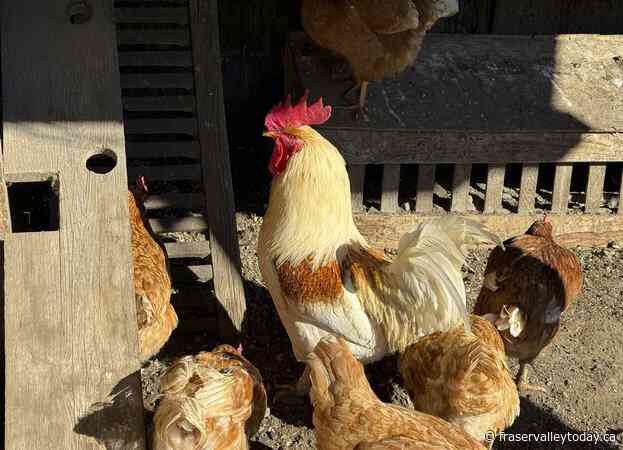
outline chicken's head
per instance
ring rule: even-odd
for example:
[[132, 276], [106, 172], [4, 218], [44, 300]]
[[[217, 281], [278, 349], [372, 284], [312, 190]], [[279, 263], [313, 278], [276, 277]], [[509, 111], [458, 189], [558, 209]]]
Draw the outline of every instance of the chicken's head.
[[284, 101], [279, 103], [270, 110], [265, 119], [266, 130], [262, 135], [274, 139], [275, 143], [269, 166], [269, 170], [274, 177], [280, 174], [285, 170], [289, 158], [303, 148], [304, 142], [296, 131], [303, 126], [322, 124], [327, 121], [331, 114], [331, 106], [323, 106], [322, 97], [315, 103], [307, 106], [308, 90], [296, 105], [292, 105], [290, 94]]
[[527, 234], [535, 236], [538, 236], [551, 239], [553, 234], [553, 227], [549, 216], [545, 215], [543, 219], [535, 221], [531, 226], [526, 233]]

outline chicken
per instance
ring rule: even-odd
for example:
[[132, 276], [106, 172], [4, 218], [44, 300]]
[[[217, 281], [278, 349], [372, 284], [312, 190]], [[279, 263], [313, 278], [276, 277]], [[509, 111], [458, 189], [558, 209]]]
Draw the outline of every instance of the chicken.
[[378, 399], [366, 379], [362, 364], [349, 351], [344, 339], [327, 336], [320, 341], [313, 353], [309, 357], [310, 374], [312, 386], [310, 393], [311, 402], [314, 408], [313, 415], [318, 450], [348, 450], [399, 449], [403, 450], [430, 449], [458, 450], [485, 449], [482, 445], [461, 429], [437, 417], [391, 404], [385, 404]]
[[169, 277], [164, 249], [160, 246], [152, 235], [142, 214], [140, 206], [147, 192], [147, 187], [143, 177], [138, 178], [136, 192], [129, 192], [129, 210], [131, 230], [133, 263], [134, 284], [139, 334], [139, 345], [140, 357], [145, 360], [156, 354], [167, 341], [179, 322], [175, 311], [170, 303], [171, 293], [171, 281]]
[[356, 88], [360, 88], [359, 102], [351, 107], [363, 111], [366, 99], [368, 82], [395, 75], [412, 63], [419, 51], [425, 34], [438, 19], [455, 15], [459, 11], [458, 0], [392, 0], [381, 2], [373, 0], [302, 0], [302, 24], [308, 35], [319, 45], [334, 51], [346, 58], [351, 66]]
[[[391, 262], [382, 253], [370, 247], [357, 229], [352, 216], [350, 186], [344, 160], [337, 149], [309, 125], [322, 123], [330, 117], [331, 108], [322, 106], [322, 100], [308, 107], [305, 95], [295, 107], [288, 100], [271, 110], [264, 121], [268, 131], [263, 134], [276, 140], [269, 168], [274, 176], [268, 206], [258, 240], [258, 254], [261, 273], [292, 344], [295, 357], [302, 362], [324, 335], [335, 334], [344, 337], [355, 356], [365, 363], [376, 361], [391, 353], [401, 351], [421, 337], [436, 331], [445, 331], [467, 321], [465, 289], [461, 272], [467, 244], [496, 243], [500, 240], [476, 223], [458, 217], [450, 216], [421, 224], [401, 238], [397, 257]], [[297, 393], [304, 396], [308, 387], [307, 369], [297, 387]]]
[[573, 253], [557, 244], [552, 237], [552, 225], [548, 217], [535, 222], [525, 234], [508, 240], [504, 244], [505, 249], [495, 248], [490, 255], [485, 272], [485, 278], [475, 306], [475, 314], [483, 315], [495, 323], [502, 334], [508, 356], [519, 359], [520, 367], [516, 380], [521, 391], [532, 390], [545, 391], [542, 387], [531, 385], [527, 382], [527, 367], [552, 340], [558, 332], [562, 315], [581, 291], [583, 279], [581, 264]]
[[519, 398], [516, 386], [508, 370], [504, 345], [496, 328], [485, 319], [472, 315], [471, 319], [472, 328], [470, 332], [460, 326], [446, 332], [437, 332], [423, 338], [409, 347], [400, 355], [399, 364], [401, 374], [410, 393], [416, 409], [441, 418], [460, 427], [480, 442], [492, 444], [491, 431], [497, 434], [511, 425], [519, 413]]
[[258, 431], [267, 407], [267, 398], [260, 373], [250, 362], [243, 357], [241, 348], [235, 349], [227, 344], [216, 347], [212, 352], [202, 352], [195, 356], [186, 356], [175, 362], [161, 377], [161, 391], [163, 396], [155, 415], [154, 421], [153, 450], [245, 450], [249, 448], [248, 439]]

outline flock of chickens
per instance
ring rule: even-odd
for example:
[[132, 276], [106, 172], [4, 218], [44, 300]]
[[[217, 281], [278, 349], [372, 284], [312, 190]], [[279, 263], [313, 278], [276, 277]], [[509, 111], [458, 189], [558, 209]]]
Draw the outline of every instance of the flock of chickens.
[[[328, 121], [332, 110], [320, 100], [308, 106], [306, 95], [294, 106], [288, 98], [271, 109], [265, 119], [265, 135], [275, 141], [269, 169], [273, 176], [268, 208], [261, 229], [257, 250], [263, 279], [291, 342], [295, 358], [307, 367], [297, 383], [282, 388], [276, 397], [289, 394], [310, 396], [319, 450], [482, 449], [492, 445], [491, 437], [510, 426], [520, 413], [519, 392], [544, 388], [528, 384], [527, 367], [556, 336], [563, 314], [582, 289], [582, 268], [573, 253], [555, 244], [549, 218], [535, 222], [525, 234], [503, 242], [480, 224], [451, 215], [422, 223], [401, 238], [397, 256], [390, 262], [381, 251], [371, 248], [356, 227], [352, 217], [350, 186], [344, 160], [337, 148], [311, 127]], [[219, 346], [212, 351], [179, 359], [161, 376], [161, 398], [154, 420], [154, 450], [248, 449], [248, 438], [258, 429], [267, 409], [267, 396], [259, 370], [243, 356], [242, 347]], [[303, 24], [314, 39], [344, 55], [352, 64], [356, 83], [363, 89], [357, 108], [364, 108], [366, 82], [400, 70], [404, 64], [388, 64], [388, 58], [399, 58], [406, 65], [412, 60], [424, 33], [436, 19], [455, 11], [456, 0], [389, 1], [383, 15], [371, 15], [372, 0], [303, 0]], [[129, 198], [140, 353], [144, 361], [158, 352], [177, 325], [178, 319], [170, 303], [171, 285], [164, 251], [148, 228], [140, 208], [148, 188], [141, 177]], [[369, 385], [362, 365], [398, 353], [399, 371], [412, 398], [415, 410], [381, 402]], [[490, 255], [475, 310], [469, 315], [462, 272], [468, 246], [479, 244], [496, 245]], [[355, 34], [367, 32], [367, 43], [379, 51], [363, 53], [330, 45], [341, 28]], [[521, 367], [514, 380], [507, 364], [507, 357], [517, 358]], [[409, 44], [398, 52], [400, 40]]]

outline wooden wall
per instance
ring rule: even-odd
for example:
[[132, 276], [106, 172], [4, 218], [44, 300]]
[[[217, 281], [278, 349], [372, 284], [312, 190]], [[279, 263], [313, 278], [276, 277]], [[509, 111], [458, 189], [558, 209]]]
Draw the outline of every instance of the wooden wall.
[[[241, 194], [259, 191], [235, 181], [248, 177], [248, 170], [253, 170], [253, 181], [258, 183], [258, 188], [266, 186], [266, 179], [257, 177], [258, 168], [265, 176], [264, 165], [269, 149], [266, 145], [258, 144], [264, 116], [267, 110], [283, 96], [283, 72], [282, 51], [286, 32], [301, 30], [300, 15], [300, 0], [221, 0], [219, 4], [221, 47], [223, 55], [224, 87], [234, 173], [234, 179], [239, 201]], [[461, 11], [457, 16], [439, 22], [432, 31], [438, 32], [461, 33], [529, 34], [584, 33], [616, 34], [623, 33], [623, 0], [459, 0]], [[261, 166], [248, 164], [251, 159], [261, 161]]]

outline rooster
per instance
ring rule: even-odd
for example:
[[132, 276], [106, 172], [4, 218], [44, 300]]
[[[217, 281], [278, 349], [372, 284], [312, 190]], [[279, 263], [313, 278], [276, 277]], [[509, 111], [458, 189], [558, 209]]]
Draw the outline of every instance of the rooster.
[[483, 446], [460, 428], [437, 417], [391, 404], [385, 404], [378, 399], [367, 380], [362, 365], [351, 355], [344, 339], [327, 336], [321, 340], [309, 358], [312, 388], [310, 392], [311, 401], [314, 408], [313, 417], [318, 450], [406, 450], [410, 449], [485, 450]]
[[372, 0], [302, 0], [302, 23], [306, 32], [318, 45], [333, 50], [347, 59], [351, 66], [355, 85], [349, 92], [356, 88], [360, 89], [359, 102], [349, 108], [364, 112], [368, 81], [382, 79], [399, 73], [412, 63], [420, 50], [425, 34], [435, 23], [438, 19], [455, 15], [459, 10], [458, 0], [391, 0], [380, 2]]
[[476, 302], [475, 314], [482, 315], [492, 321], [502, 333], [508, 355], [519, 360], [520, 367], [516, 379], [520, 391], [535, 390], [545, 392], [543, 387], [528, 383], [527, 365], [533, 362], [543, 349], [553, 340], [559, 329], [562, 315], [581, 292], [583, 280], [582, 268], [577, 258], [571, 251], [560, 246], [554, 240], [552, 234], [553, 230], [551, 222], [547, 216], [542, 220], [535, 221], [524, 235], [514, 237], [506, 241], [503, 248], [495, 248], [490, 255], [487, 263], [483, 285]]
[[154, 421], [153, 450], [248, 450], [248, 439], [258, 431], [267, 407], [266, 394], [259, 371], [244, 357], [240, 346], [236, 349], [228, 345], [220, 345], [210, 352], [202, 352], [195, 356], [186, 356], [175, 362], [161, 377], [162, 398], [155, 415]]
[[167, 341], [178, 323], [177, 315], [170, 302], [171, 294], [171, 282], [167, 269], [167, 263], [164, 249], [158, 244], [143, 216], [141, 209], [143, 201], [147, 193], [147, 187], [144, 177], [140, 176], [137, 181], [135, 192], [129, 192], [129, 209], [133, 263], [134, 284], [138, 323], [140, 356], [142, 360], [146, 360], [157, 353]]
[[409, 347], [400, 355], [399, 364], [401, 374], [410, 393], [416, 409], [441, 418], [460, 427], [477, 440], [492, 445], [492, 434], [502, 431], [511, 425], [519, 413], [519, 398], [516, 386], [508, 369], [504, 345], [496, 328], [488, 321], [478, 316], [471, 315], [471, 332], [460, 326], [446, 332], [437, 332], [423, 338]]
[[[465, 260], [467, 244], [498, 243], [499, 239], [476, 223], [457, 217], [448, 217], [423, 223], [401, 238], [397, 257], [391, 262], [380, 252], [370, 247], [357, 229], [352, 216], [350, 186], [344, 160], [337, 149], [310, 126], [328, 121], [332, 108], [323, 106], [322, 99], [308, 107], [307, 94], [293, 107], [289, 98], [272, 109], [265, 118], [266, 135], [276, 141], [269, 166], [273, 179], [268, 206], [258, 240], [258, 254], [261, 273], [290, 339], [296, 359], [303, 361], [324, 335], [336, 334], [345, 338], [352, 353], [364, 363], [376, 361], [389, 354], [401, 351], [421, 337], [436, 331], [444, 331], [467, 322], [466, 299], [461, 269]], [[308, 367], [296, 387], [298, 395], [304, 395], [309, 388]]]

